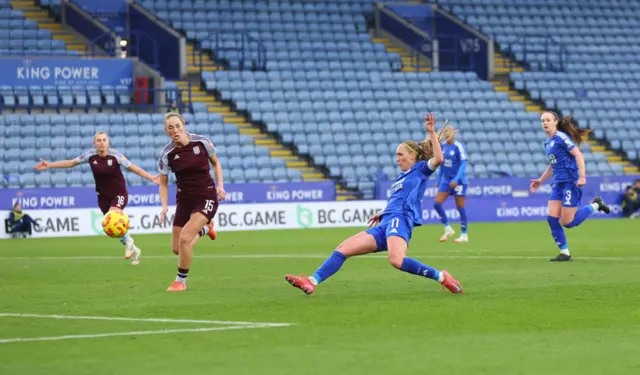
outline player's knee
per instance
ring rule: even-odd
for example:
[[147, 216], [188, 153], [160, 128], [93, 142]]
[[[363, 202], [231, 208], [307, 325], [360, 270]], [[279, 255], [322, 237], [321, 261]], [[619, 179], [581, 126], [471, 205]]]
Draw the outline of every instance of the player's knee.
[[340, 244], [335, 250], [343, 255], [347, 258], [349, 258], [351, 255], [352, 257], [351, 250], [348, 248], [350, 247], [345, 246], [345, 244], [344, 242]]
[[401, 269], [403, 261], [404, 261], [404, 255], [402, 254], [397, 254], [389, 253], [388, 259], [390, 264], [395, 268], [397, 269]]
[[573, 222], [573, 218], [569, 219], [570, 218], [561, 218], [560, 223], [561, 221], [561, 225], [567, 228], [571, 228], [573, 227], [572, 222]]
[[180, 236], [179, 240], [180, 246], [181, 248], [185, 246], [188, 246], [192, 240], [192, 236], [187, 235], [184, 233], [183, 232]]

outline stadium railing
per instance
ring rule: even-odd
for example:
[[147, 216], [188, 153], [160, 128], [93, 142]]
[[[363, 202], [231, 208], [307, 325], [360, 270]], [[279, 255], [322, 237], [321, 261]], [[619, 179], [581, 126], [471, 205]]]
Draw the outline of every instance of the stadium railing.
[[211, 35], [210, 39], [197, 42], [197, 48], [193, 49], [192, 57], [195, 64], [202, 72], [204, 67], [203, 58], [207, 50], [213, 51], [213, 60], [219, 66], [224, 66], [225, 63], [229, 64], [232, 68], [240, 70], [256, 70], [265, 71], [267, 63], [266, 48], [262, 41], [246, 33], [242, 33], [226, 31], [216, 31]]
[[[512, 71], [519, 66], [516, 61], [520, 61], [526, 64], [528, 69], [535, 71], [555, 71], [559, 72], [566, 71], [569, 55], [566, 45], [557, 40], [553, 36], [546, 34], [535, 35], [530, 34], [526, 35], [517, 35], [518, 40], [501, 46], [502, 53], [510, 57], [510, 59], [504, 59], [502, 65], [496, 67], [506, 68]], [[534, 61], [531, 57], [535, 54], [539, 54], [544, 56], [543, 61]], [[521, 53], [522, 59], [518, 58], [518, 53]], [[495, 34], [492, 39], [496, 40]]]
[[[133, 88], [126, 86], [79, 87], [61, 86], [38, 87], [33, 86], [16, 89], [12, 94], [0, 89], [0, 114], [9, 110], [20, 110], [29, 113], [46, 110], [55, 110], [58, 114], [65, 110], [82, 110], [87, 113], [93, 110], [111, 110], [115, 112], [130, 110], [148, 112], [169, 111], [175, 101], [176, 109], [182, 113], [187, 112], [193, 112], [191, 101], [191, 86], [186, 89], [170, 88], [157, 89], [151, 88]], [[7, 105], [7, 95], [12, 95], [12, 102], [16, 105]], [[164, 100], [156, 100], [158, 95], [164, 95]]]

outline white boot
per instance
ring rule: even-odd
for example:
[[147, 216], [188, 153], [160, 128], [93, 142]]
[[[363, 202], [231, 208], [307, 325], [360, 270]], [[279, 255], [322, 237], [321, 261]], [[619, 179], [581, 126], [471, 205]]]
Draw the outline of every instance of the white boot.
[[466, 233], [462, 233], [459, 238], [453, 240], [454, 243], [467, 243], [468, 241], [468, 235]]
[[453, 236], [455, 233], [454, 229], [450, 226], [446, 226], [444, 230], [444, 233], [440, 239], [440, 242], [444, 242], [448, 240], [448, 237]]
[[131, 264], [133, 265], [137, 265], [140, 263], [141, 251], [138, 247], [134, 246], [133, 255]]
[[126, 239], [125, 244], [125, 259], [129, 259], [134, 255], [135, 245], [134, 241], [132, 237], [130, 237]]

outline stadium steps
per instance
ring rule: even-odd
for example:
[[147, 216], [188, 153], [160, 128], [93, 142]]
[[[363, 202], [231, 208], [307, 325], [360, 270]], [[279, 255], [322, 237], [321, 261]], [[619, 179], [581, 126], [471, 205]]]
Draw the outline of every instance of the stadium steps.
[[[198, 73], [201, 71], [213, 72], [222, 69], [216, 63], [206, 52], [197, 50], [197, 47], [190, 43], [186, 45], [187, 74]], [[200, 63], [200, 54], [202, 54], [202, 68], [201, 70]]]
[[625, 175], [636, 175], [640, 172], [640, 168], [626, 160], [620, 155], [614, 151], [609, 149], [604, 142], [600, 142], [599, 140], [590, 138], [588, 135], [584, 135], [583, 139], [590, 147], [592, 152], [602, 154], [606, 157], [607, 162], [611, 164], [622, 165]]
[[45, 11], [36, 5], [35, 5], [34, 1], [22, 0], [11, 0], [11, 8], [22, 11], [26, 19], [35, 21], [40, 29], [46, 29], [51, 32], [53, 39], [64, 41], [67, 49], [76, 51], [84, 55], [86, 51], [86, 46], [84, 41], [75, 35], [65, 26], [60, 24]]
[[[295, 154], [293, 150], [282, 144], [270, 134], [248, 120], [245, 115], [237, 111], [230, 105], [218, 99], [212, 94], [200, 88], [195, 80], [191, 82], [191, 98], [189, 99], [188, 95], [183, 94], [183, 99], [186, 103], [193, 102], [206, 103], [209, 113], [219, 113], [222, 117], [224, 122], [228, 124], [232, 124], [238, 128], [240, 134], [250, 136], [256, 146], [264, 147], [268, 149], [272, 157], [276, 157], [284, 160], [287, 168], [294, 169], [300, 171], [303, 181], [328, 181], [326, 174], [320, 169], [314, 166], [308, 161], [301, 157]], [[337, 184], [336, 193], [341, 200], [358, 199], [358, 193], [351, 192]], [[190, 83], [188, 80], [175, 81], [177, 88], [184, 92], [188, 92]]]
[[529, 112], [533, 112], [542, 113], [543, 108], [541, 106], [530, 99], [523, 93], [515, 89], [511, 88], [508, 78], [506, 80], [496, 76], [496, 79], [490, 81], [494, 87], [494, 91], [498, 92], [507, 93], [511, 101], [517, 101], [522, 103], [525, 105], [525, 109]]
[[513, 61], [508, 57], [503, 56], [500, 52], [494, 52], [494, 73], [497, 75], [509, 74], [511, 72], [523, 72], [526, 70], [517, 63]]
[[396, 53], [401, 56], [402, 64], [402, 72], [430, 72], [431, 70], [430, 62], [426, 59], [417, 66], [412, 66], [411, 56], [409, 52], [404, 49], [397, 46], [391, 41], [387, 38], [372, 38], [373, 43], [382, 44], [385, 46], [387, 52], [392, 53]]
[[204, 103], [209, 107], [214, 106], [215, 98], [211, 97], [207, 92], [201, 89], [198, 85], [194, 84], [191, 85], [191, 93], [189, 97], [189, 80], [178, 80], [180, 81], [175, 81], [176, 87], [180, 90], [182, 95], [182, 99], [185, 104], [196, 103]]

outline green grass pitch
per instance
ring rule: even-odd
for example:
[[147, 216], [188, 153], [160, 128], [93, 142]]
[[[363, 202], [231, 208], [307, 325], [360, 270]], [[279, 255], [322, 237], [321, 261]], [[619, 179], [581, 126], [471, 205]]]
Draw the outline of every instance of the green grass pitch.
[[[165, 290], [175, 276], [176, 258], [172, 255], [167, 235], [134, 236], [144, 255], [140, 266], [130, 266], [118, 241], [104, 237], [12, 240], [0, 241], [0, 374], [261, 374], [510, 374], [640, 374], [640, 266], [638, 221], [593, 220], [566, 233], [575, 261], [559, 264], [546, 261], [558, 253], [545, 222], [497, 224], [470, 224], [470, 244], [439, 243], [440, 225], [416, 228], [408, 254], [439, 269], [446, 269], [463, 283], [464, 295], [442, 292], [439, 283], [393, 270], [382, 254], [348, 260], [342, 270], [307, 297], [284, 281], [284, 273], [312, 273], [341, 240], [357, 232], [359, 228], [220, 233], [217, 241], [203, 239], [198, 243], [186, 293], [171, 294]], [[10, 314], [60, 315], [75, 317], [105, 317], [100, 319], [61, 319]], [[281, 327], [261, 323], [289, 323]]]

